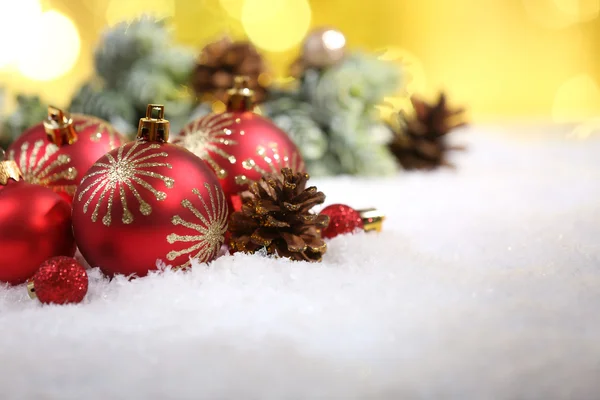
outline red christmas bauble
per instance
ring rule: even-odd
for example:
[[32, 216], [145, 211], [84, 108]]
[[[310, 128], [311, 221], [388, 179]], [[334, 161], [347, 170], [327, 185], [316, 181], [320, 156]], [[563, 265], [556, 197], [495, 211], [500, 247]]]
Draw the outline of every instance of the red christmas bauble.
[[236, 80], [237, 87], [233, 89], [227, 111], [221, 114], [211, 114], [200, 118], [186, 125], [173, 142], [182, 145], [202, 159], [213, 169], [220, 181], [226, 196], [231, 206], [237, 193], [245, 190], [251, 182], [259, 180], [266, 173], [280, 174], [281, 168], [288, 167], [295, 172], [305, 172], [305, 165], [301, 154], [288, 135], [269, 120], [252, 111], [251, 92], [242, 81]]
[[75, 195], [73, 203], [73, 225], [76, 241], [80, 251], [91, 267], [98, 267], [107, 275], [112, 276], [116, 274], [144, 276], [151, 270], [157, 269], [157, 260], [162, 260], [176, 268], [184, 268], [190, 265], [190, 257], [206, 262], [212, 260], [220, 249], [227, 228], [228, 210], [224, 194], [214, 173], [196, 156], [182, 147], [164, 142], [168, 134], [168, 122], [162, 118], [163, 106], [152, 106], [161, 110], [158, 119], [150, 118], [152, 110], [141, 120], [137, 141], [123, 145], [102, 157], [89, 169]]
[[80, 115], [71, 116], [53, 107], [49, 107], [49, 115], [48, 119], [24, 132], [8, 149], [8, 157], [16, 161], [20, 168], [24, 178], [27, 182], [49, 187], [71, 202], [73, 195], [83, 176], [95, 161], [109, 151], [121, 145], [122, 138], [109, 123], [92, 116]]
[[30, 280], [28, 284], [28, 291], [31, 298], [38, 298], [40, 302], [48, 304], [52, 303], [57, 304], [78, 303], [82, 301], [86, 294], [88, 289], [88, 277], [85, 268], [80, 264], [74, 258], [61, 256], [62, 257], [54, 257], [44, 262]]
[[362, 218], [359, 212], [348, 206], [341, 204], [334, 204], [324, 208], [319, 214], [330, 216], [330, 221], [328, 227], [322, 230], [322, 236], [325, 238], [332, 238], [342, 234], [353, 233], [355, 230], [364, 228]]
[[69, 204], [56, 193], [49, 189], [41, 186], [27, 183], [20, 178], [17, 165], [12, 161], [4, 161], [0, 160], [0, 281], [15, 285], [24, 282], [34, 274], [42, 262], [51, 257], [60, 255], [73, 256], [75, 249], [75, 245], [71, 227], [71, 209]]

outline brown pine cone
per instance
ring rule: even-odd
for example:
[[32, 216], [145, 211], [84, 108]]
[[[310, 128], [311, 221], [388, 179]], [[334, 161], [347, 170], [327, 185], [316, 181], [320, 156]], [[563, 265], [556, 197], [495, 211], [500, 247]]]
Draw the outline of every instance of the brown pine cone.
[[321, 27], [313, 30], [307, 35], [302, 44], [302, 53], [291, 65], [289, 71], [290, 77], [299, 78], [304, 74], [305, 70], [310, 68], [319, 69], [323, 69], [331, 67], [341, 62], [345, 56], [346, 50], [346, 39], [341, 31], [328, 27]]
[[415, 118], [410, 118], [400, 115], [400, 127], [397, 131], [393, 140], [388, 146], [404, 169], [434, 169], [442, 165], [453, 167], [446, 159], [447, 151], [464, 149], [460, 146], [449, 146], [446, 141], [447, 134], [457, 127], [465, 125], [464, 114], [464, 108], [451, 109], [447, 106], [445, 94], [441, 93], [436, 104], [429, 104], [414, 96], [410, 99], [415, 111]]
[[248, 191], [242, 193], [243, 206], [241, 211], [235, 212], [231, 215], [229, 226], [231, 237], [230, 244], [233, 250], [251, 253], [265, 247], [268, 254], [275, 254], [295, 260], [301, 260], [315, 262], [321, 261], [323, 255], [326, 251], [326, 244], [321, 237], [321, 229], [327, 227], [329, 220], [329, 216], [316, 214], [309, 212], [313, 207], [324, 202], [325, 196], [322, 192], [318, 192], [316, 187], [305, 188], [310, 175], [303, 173], [293, 173], [291, 169], [283, 168], [280, 175], [266, 175], [258, 181], [251, 184]]
[[227, 101], [227, 90], [233, 86], [235, 76], [241, 75], [249, 77], [249, 88], [254, 91], [256, 103], [262, 102], [266, 95], [266, 84], [268, 84], [268, 76], [265, 62], [254, 46], [248, 42], [233, 42], [226, 37], [204, 47], [198, 59], [197, 65], [192, 76], [192, 85], [197, 96], [203, 101], [219, 100], [223, 102]]

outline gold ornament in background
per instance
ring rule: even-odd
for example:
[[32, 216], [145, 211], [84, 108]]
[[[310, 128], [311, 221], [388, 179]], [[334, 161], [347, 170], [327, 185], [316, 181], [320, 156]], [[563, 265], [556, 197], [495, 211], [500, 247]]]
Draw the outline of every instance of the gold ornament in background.
[[323, 27], [314, 30], [308, 34], [303, 43], [301, 56], [290, 66], [290, 74], [295, 77], [301, 76], [305, 69], [312, 68], [321, 69], [333, 66], [338, 63], [344, 58], [346, 50], [346, 39], [341, 31], [331, 28]]

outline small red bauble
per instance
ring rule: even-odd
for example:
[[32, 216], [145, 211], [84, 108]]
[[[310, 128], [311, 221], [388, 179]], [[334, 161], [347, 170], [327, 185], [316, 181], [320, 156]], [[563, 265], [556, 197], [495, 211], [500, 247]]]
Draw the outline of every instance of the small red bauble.
[[330, 221], [328, 227], [322, 230], [322, 236], [326, 238], [332, 238], [342, 234], [352, 233], [357, 229], [364, 229], [362, 217], [359, 212], [348, 206], [341, 204], [335, 204], [325, 207], [319, 214], [330, 216]]
[[75, 253], [75, 246], [71, 228], [71, 209], [69, 204], [57, 194], [51, 190], [42, 186], [29, 184], [22, 180], [19, 169], [14, 161], [3, 161], [0, 153], [0, 282], [5, 282], [13, 285], [23, 283], [33, 275], [43, 261], [51, 257], [60, 255], [71, 256]]
[[78, 303], [82, 301], [86, 294], [88, 289], [88, 276], [84, 267], [78, 262], [74, 258], [61, 256], [52, 258], [44, 262], [28, 283], [28, 291], [31, 298], [38, 298], [40, 302], [47, 304], [57, 304]]
[[92, 116], [80, 115], [70, 116], [57, 108], [48, 107], [48, 118], [43, 122], [25, 131], [8, 149], [9, 158], [16, 161], [20, 168], [24, 178], [27, 182], [48, 187], [62, 195], [65, 199], [71, 202], [73, 195], [83, 176], [95, 161], [109, 151], [121, 145], [122, 141], [121, 137], [109, 123]]
[[[75, 195], [73, 203], [73, 225], [76, 241], [80, 251], [91, 267], [99, 267], [108, 277], [116, 274], [144, 276], [151, 270], [157, 269], [157, 260], [162, 260], [176, 268], [184, 268], [190, 265], [190, 256], [206, 263], [215, 258], [223, 242], [227, 227], [228, 209], [224, 194], [214, 173], [197, 157], [183, 147], [167, 143], [169, 122], [164, 119], [164, 106], [149, 105], [146, 118], [140, 120], [137, 140], [112, 151], [101, 158], [89, 169]], [[158, 109], [158, 118], [152, 118], [152, 113]]]
[[236, 86], [231, 91], [226, 113], [212, 114], [200, 118], [188, 124], [172, 142], [185, 147], [201, 158], [213, 169], [220, 181], [226, 196], [231, 205], [238, 193], [247, 189], [249, 183], [259, 180], [266, 173], [279, 174], [282, 168], [289, 167], [295, 172], [305, 172], [305, 164], [299, 151], [288, 135], [269, 120], [253, 112], [252, 91], [247, 87], [248, 80], [238, 77], [235, 82]]

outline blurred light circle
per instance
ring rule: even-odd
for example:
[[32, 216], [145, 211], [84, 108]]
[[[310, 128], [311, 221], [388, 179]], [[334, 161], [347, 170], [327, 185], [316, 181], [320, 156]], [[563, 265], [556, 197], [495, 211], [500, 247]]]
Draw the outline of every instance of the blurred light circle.
[[30, 28], [32, 22], [40, 17], [42, 13], [41, 5], [39, 0], [0, 0], [0, 6], [2, 10], [0, 14], [0, 35], [3, 39], [0, 54], [0, 67], [10, 64], [16, 60], [20, 51], [24, 47], [20, 39], [22, 35], [26, 35]]
[[241, 21], [245, 31], [249, 38], [256, 46], [269, 51], [279, 52], [287, 50], [299, 44], [304, 38], [308, 30], [311, 19], [311, 9], [307, 0], [246, 0], [243, 7]]
[[71, 20], [59, 12], [51, 10], [44, 13], [37, 20], [32, 22], [24, 37], [20, 38], [22, 48], [17, 61], [18, 68], [25, 77], [35, 80], [46, 81], [59, 77], [71, 70], [78, 58], [80, 50], [80, 37], [77, 29]]
[[339, 31], [331, 29], [333, 30], [328, 30], [323, 33], [322, 38], [324, 44], [327, 48], [332, 50], [341, 49], [345, 47], [346, 41], [345, 36]]
[[151, 15], [158, 18], [171, 17], [175, 16], [175, 0], [110, 0], [110, 1], [106, 10], [106, 19], [109, 25], [114, 25], [120, 22], [134, 19], [140, 17], [141, 14]]
[[570, 78], [560, 86], [555, 95], [552, 114], [554, 121], [558, 123], [565, 123], [580, 122], [589, 118], [597, 117], [600, 113], [600, 90], [598, 85], [592, 77], [586, 74], [582, 74]]

